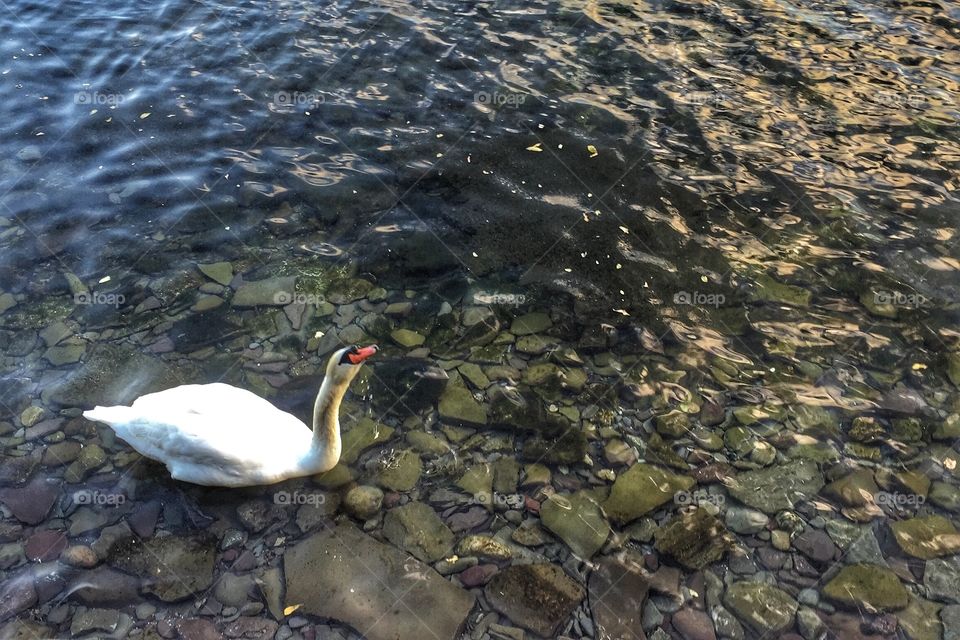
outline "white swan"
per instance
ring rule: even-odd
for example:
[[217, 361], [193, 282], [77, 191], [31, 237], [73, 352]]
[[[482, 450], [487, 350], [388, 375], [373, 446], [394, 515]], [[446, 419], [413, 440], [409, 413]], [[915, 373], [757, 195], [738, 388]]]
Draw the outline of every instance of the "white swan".
[[252, 393], [226, 384], [185, 385], [138, 397], [131, 406], [96, 407], [82, 414], [89, 420], [106, 423], [125, 441], [141, 454], [165, 464], [174, 479], [206, 486], [238, 487], [269, 484], [292, 478], [324, 472], [337, 465], [341, 451], [339, 408], [344, 394], [365, 360], [377, 352], [377, 345], [363, 347], [351, 346], [339, 350], [331, 356], [314, 407], [312, 432], [303, 422]]

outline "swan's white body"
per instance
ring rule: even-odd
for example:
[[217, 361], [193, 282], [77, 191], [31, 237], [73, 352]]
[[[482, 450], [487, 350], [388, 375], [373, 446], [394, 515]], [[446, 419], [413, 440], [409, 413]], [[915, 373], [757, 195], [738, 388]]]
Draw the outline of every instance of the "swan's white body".
[[313, 430], [294, 416], [280, 410], [251, 392], [220, 383], [181, 386], [137, 398], [131, 406], [97, 407], [83, 414], [87, 419], [108, 424], [119, 436], [141, 454], [165, 464], [174, 479], [207, 486], [237, 487], [270, 484], [291, 478], [324, 472], [334, 467], [339, 460], [341, 445], [338, 413], [341, 399], [364, 359], [377, 350], [367, 346], [365, 355], [346, 361], [352, 346], [332, 354], [315, 404]]

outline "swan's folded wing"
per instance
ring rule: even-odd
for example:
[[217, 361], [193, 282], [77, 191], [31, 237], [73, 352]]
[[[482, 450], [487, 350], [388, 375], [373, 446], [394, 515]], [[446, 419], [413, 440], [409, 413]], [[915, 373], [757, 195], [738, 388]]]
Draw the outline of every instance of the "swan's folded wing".
[[247, 418], [239, 424], [247, 424], [250, 418], [256, 416], [268, 416], [278, 411], [270, 402], [249, 391], [221, 383], [199, 385], [184, 385], [138, 397], [133, 404], [133, 408], [143, 411], [169, 411], [178, 410], [184, 413], [212, 416], [222, 420], [224, 417], [243, 416]]

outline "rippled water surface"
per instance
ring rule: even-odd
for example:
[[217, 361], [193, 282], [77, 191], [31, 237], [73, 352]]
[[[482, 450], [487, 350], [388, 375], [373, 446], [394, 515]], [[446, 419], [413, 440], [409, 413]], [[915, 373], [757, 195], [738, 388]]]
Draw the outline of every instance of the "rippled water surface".
[[[960, 626], [960, 476], [960, 364], [958, 206], [960, 183], [960, 5], [941, 1], [531, 2], [194, 2], [40, 3], [12, 0], [0, 12], [0, 348], [1, 637], [434, 637], [759, 638], [950, 638]], [[381, 344], [343, 404], [344, 456], [333, 473], [262, 488], [214, 491], [180, 483], [80, 412], [181, 383], [222, 381], [248, 389], [306, 421], [329, 354], [344, 344]]]

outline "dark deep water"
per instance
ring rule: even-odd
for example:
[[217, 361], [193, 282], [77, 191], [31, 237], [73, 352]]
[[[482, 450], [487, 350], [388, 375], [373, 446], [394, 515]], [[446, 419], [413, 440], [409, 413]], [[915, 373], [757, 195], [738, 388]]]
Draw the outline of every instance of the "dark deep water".
[[[955, 638], [960, 624], [960, 471], [959, 197], [960, 183], [960, 4], [945, 2], [296, 2], [12, 3], [0, 5], [0, 410], [0, 623], [0, 637], [357, 637], [455, 637], [509, 638], [514, 626], [542, 636], [660, 638], [888, 637]], [[181, 485], [79, 412], [181, 383], [223, 381], [251, 390], [306, 420], [328, 354], [344, 343], [382, 346], [342, 409], [346, 453], [335, 475], [234, 492]], [[406, 556], [402, 571], [381, 576], [361, 561], [379, 554], [374, 569]], [[348, 536], [338, 561], [307, 565]], [[337, 600], [337, 585], [361, 594]]]

